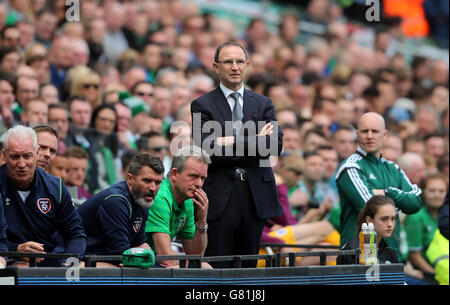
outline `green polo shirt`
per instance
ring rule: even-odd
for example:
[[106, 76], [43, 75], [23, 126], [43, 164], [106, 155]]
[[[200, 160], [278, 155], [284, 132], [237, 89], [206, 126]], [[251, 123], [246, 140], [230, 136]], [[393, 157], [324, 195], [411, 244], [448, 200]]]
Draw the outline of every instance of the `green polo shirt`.
[[161, 233], [167, 233], [172, 241], [176, 235], [177, 236], [182, 239], [193, 239], [195, 233], [194, 210], [194, 204], [192, 199], [185, 200], [182, 205], [178, 205], [175, 200], [172, 188], [168, 178], [162, 181], [161, 185], [153, 204], [150, 208], [145, 230], [147, 237], [147, 241], [154, 251], [156, 251], [152, 237], [152, 233], [156, 232]]

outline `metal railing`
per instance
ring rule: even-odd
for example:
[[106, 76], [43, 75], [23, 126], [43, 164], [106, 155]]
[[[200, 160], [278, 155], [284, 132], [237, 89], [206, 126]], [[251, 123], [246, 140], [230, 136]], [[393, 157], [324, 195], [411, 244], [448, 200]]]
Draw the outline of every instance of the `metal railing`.
[[71, 257], [77, 257], [79, 256], [75, 254], [65, 253], [38, 253], [28, 252], [6, 251], [0, 251], [0, 256], [19, 259], [22, 258], [28, 258], [29, 260], [29, 267], [37, 267], [36, 259], [40, 258], [49, 259], [67, 259]]
[[[354, 250], [320, 251], [296, 252], [280, 252], [273, 254], [241, 255], [213, 256], [204, 257], [200, 255], [187, 255], [183, 254], [177, 255], [156, 255], [155, 260], [157, 262], [164, 260], [178, 260], [180, 268], [186, 268], [188, 260], [189, 262], [189, 268], [200, 268], [202, 262], [227, 262], [231, 261], [233, 268], [242, 268], [242, 261], [259, 260], [265, 260], [265, 267], [282, 267], [282, 260], [287, 257], [289, 262], [288, 266], [295, 266], [295, 261], [297, 257], [305, 257], [318, 256], [320, 259], [320, 266], [326, 265], [327, 257], [339, 255], [352, 255], [356, 264], [360, 249]], [[67, 259], [71, 257], [78, 257], [74, 254], [64, 253], [41, 253], [19, 252], [0, 252], [0, 256], [5, 256], [11, 258], [29, 258], [29, 267], [37, 267], [36, 259], [40, 258], [47, 259]], [[85, 267], [96, 267], [96, 262], [106, 262], [119, 265], [122, 261], [122, 255], [87, 255], [82, 259], [85, 263]], [[283, 245], [283, 247], [318, 248], [330, 248], [330, 246], [325, 246], [319, 247], [316, 245]], [[280, 245], [278, 244], [267, 244], [267, 246], [272, 245]]]

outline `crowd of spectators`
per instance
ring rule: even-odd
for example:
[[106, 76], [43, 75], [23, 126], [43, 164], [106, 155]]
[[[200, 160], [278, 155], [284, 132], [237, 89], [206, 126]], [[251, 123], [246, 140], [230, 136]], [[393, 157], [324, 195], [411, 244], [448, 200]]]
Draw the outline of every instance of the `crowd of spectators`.
[[[273, 163], [280, 194], [284, 194], [286, 219], [268, 224], [264, 237], [280, 225], [317, 223], [330, 234], [313, 240], [318, 243], [340, 230], [339, 199], [334, 177], [338, 164], [357, 150], [355, 124], [363, 113], [371, 111], [379, 113], [385, 118], [389, 135], [382, 151], [383, 158], [396, 162], [414, 183], [424, 187], [424, 206], [422, 212], [435, 230], [437, 226], [436, 205], [443, 202], [448, 186], [449, 113], [448, 60], [414, 56], [409, 58], [400, 51], [401, 42], [410, 39], [402, 30], [401, 22], [386, 17], [387, 23], [375, 22], [372, 27], [358, 25], [347, 19], [338, 5], [332, 1], [311, 0], [303, 12], [292, 10], [280, 14], [276, 31], [269, 30], [268, 21], [258, 17], [251, 18], [245, 29], [238, 29], [234, 21], [202, 12], [197, 1], [117, 0], [79, 0], [79, 21], [67, 22], [65, 0], [45, 1], [10, 0], [0, 2], [0, 134], [16, 125], [50, 124], [57, 129], [60, 140], [56, 159], [49, 172], [61, 177], [66, 185], [72, 189], [71, 194], [77, 204], [122, 179], [132, 156], [138, 152], [147, 152], [162, 159], [166, 176], [174, 153], [184, 144], [190, 143], [191, 125], [190, 102], [213, 89], [218, 81], [212, 67], [216, 47], [224, 41], [235, 40], [243, 44], [249, 52], [250, 65], [245, 86], [272, 99], [279, 124], [283, 131], [283, 153]], [[434, 271], [424, 255], [433, 233], [418, 234], [421, 215], [401, 216], [403, 261], [409, 268], [408, 273], [422, 280]], [[314, 35], [301, 30], [301, 20], [315, 21], [326, 26], [324, 35]], [[365, 45], [359, 40], [368, 31], [375, 37], [370, 45]], [[436, 185], [442, 188], [430, 195], [426, 190]], [[295, 242], [309, 240], [304, 236]]]

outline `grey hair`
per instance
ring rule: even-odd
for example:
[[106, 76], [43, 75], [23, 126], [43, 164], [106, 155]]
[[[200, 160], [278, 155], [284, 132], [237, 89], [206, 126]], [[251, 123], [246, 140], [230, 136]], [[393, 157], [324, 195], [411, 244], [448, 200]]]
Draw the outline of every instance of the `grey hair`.
[[30, 127], [25, 126], [21, 125], [17, 125], [9, 129], [3, 134], [2, 139], [3, 144], [5, 151], [8, 149], [8, 145], [9, 141], [12, 136], [19, 138], [21, 140], [25, 139], [26, 137], [30, 137], [32, 141], [33, 147], [37, 152], [38, 147], [38, 143], [37, 136], [36, 132]]
[[244, 47], [239, 43], [235, 41], [228, 41], [224, 42], [217, 47], [214, 57], [214, 61], [217, 63], [219, 61], [219, 57], [221, 50], [225, 47], [232, 46], [236, 46], [241, 48], [245, 55], [245, 59], [248, 60], [248, 54]]
[[[186, 145], [177, 151], [174, 156], [171, 165], [171, 170], [174, 168], [178, 169], [179, 173], [183, 171], [186, 163], [189, 158], [192, 157], [202, 162], [208, 166], [211, 162], [209, 155], [203, 150], [197, 146], [193, 145]], [[170, 171], [169, 174], [170, 177]]]
[[406, 152], [399, 157], [397, 161], [398, 166], [402, 169], [405, 170], [412, 168], [413, 163], [414, 165], [420, 162], [424, 163], [423, 157], [419, 154], [414, 152]]
[[87, 55], [91, 54], [90, 53], [90, 50], [88, 45], [84, 39], [76, 38], [72, 38], [71, 42], [72, 46], [81, 46], [83, 48]]
[[146, 166], [150, 168], [156, 172], [158, 174], [163, 174], [164, 172], [164, 166], [162, 162], [159, 158], [149, 155], [151, 154], [145, 153], [139, 153], [133, 157], [129, 165], [128, 171], [131, 175], [135, 176], [139, 175], [140, 172], [143, 167]]
[[210, 87], [213, 87], [214, 85], [214, 80], [209, 76], [205, 74], [199, 74], [190, 78], [189, 82], [188, 83], [188, 87], [192, 90], [194, 90], [195, 87], [198, 83], [203, 82], [207, 83]]

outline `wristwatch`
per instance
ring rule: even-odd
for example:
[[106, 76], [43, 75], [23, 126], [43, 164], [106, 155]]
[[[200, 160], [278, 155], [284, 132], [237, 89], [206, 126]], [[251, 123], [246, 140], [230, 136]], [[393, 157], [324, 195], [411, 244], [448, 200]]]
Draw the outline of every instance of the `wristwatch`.
[[207, 222], [204, 227], [200, 227], [198, 224], [198, 222], [195, 223], [196, 230], [197, 230], [202, 233], [203, 233], [207, 232], [208, 226]]

